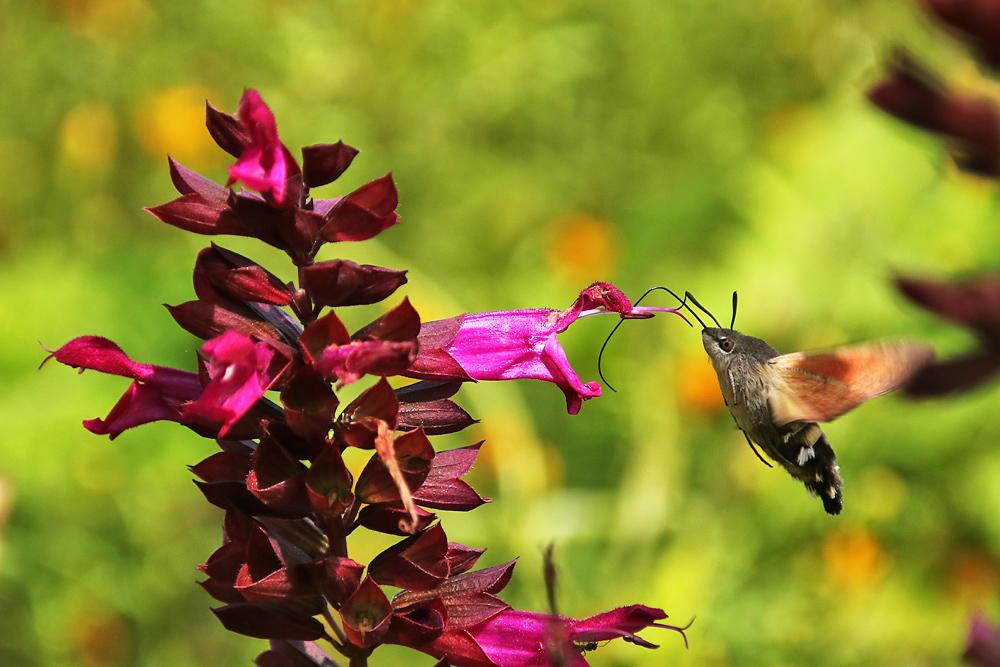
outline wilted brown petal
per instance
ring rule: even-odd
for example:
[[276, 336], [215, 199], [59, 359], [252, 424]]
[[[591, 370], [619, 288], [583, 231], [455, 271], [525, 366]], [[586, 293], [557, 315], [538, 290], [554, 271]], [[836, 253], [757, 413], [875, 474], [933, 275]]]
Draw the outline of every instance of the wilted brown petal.
[[[393, 448], [395, 462], [411, 490], [417, 489], [426, 477], [435, 455], [434, 450], [423, 431], [418, 429], [398, 436], [394, 439]], [[356, 490], [359, 499], [366, 503], [380, 503], [397, 501], [401, 497], [397, 481], [386, 466], [380, 454], [376, 454], [371, 458], [358, 479]]]
[[409, 533], [415, 533], [418, 522], [416, 507], [413, 500], [413, 496], [408, 482], [395, 451], [395, 441], [393, 429], [388, 423], [378, 420], [377, 425], [377, 434], [375, 440], [375, 447], [378, 455], [393, 479], [399, 492], [399, 499], [407, 510], [410, 518], [405, 524], [401, 523], [399, 528]]
[[[374, 531], [392, 535], [403, 536], [410, 535], [399, 527], [412, 518], [400, 502], [368, 504], [359, 511], [357, 521], [358, 525]], [[428, 512], [416, 506], [417, 518], [416, 531], [421, 531], [425, 529], [437, 518], [436, 514]]]

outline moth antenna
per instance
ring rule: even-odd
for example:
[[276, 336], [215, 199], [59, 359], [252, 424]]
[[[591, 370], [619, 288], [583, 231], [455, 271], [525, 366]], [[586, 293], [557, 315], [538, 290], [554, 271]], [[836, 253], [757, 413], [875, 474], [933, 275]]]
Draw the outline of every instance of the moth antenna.
[[717, 327], [721, 329], [721, 325], [714, 315], [698, 302], [694, 296], [689, 292], [685, 292], [685, 298], [689, 298], [696, 306], [708, 315], [717, 326]]
[[[686, 293], [686, 297], [682, 299], [670, 289], [660, 286], [655, 286], [645, 290], [647, 291], [634, 302], [633, 306], [638, 306], [645, 297], [655, 290], [663, 290], [667, 292], [680, 302], [680, 308], [686, 308], [705, 329], [705, 326], [698, 316], [696, 312], [688, 305], [686, 300], [689, 293]], [[614, 392], [618, 392], [606, 379], [603, 375], [602, 368], [602, 360], [605, 349], [612, 337], [625, 320], [621, 318], [609, 334], [603, 344], [599, 352], [598, 361], [598, 370], [599, 376], [604, 384]]]
[[737, 309], [737, 293], [735, 290], [733, 293], [733, 298], [732, 317], [730, 329], [734, 329], [736, 315]]

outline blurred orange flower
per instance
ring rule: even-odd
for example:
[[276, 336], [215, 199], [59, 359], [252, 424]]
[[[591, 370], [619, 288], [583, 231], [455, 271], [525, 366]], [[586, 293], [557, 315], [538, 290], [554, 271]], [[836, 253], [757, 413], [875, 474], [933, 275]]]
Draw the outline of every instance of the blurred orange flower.
[[620, 255], [620, 239], [617, 230], [608, 222], [577, 212], [568, 212], [556, 217], [552, 225], [553, 233], [548, 255], [549, 264], [553, 271], [568, 281], [581, 283], [598, 279], [609, 279], [618, 266]]
[[844, 526], [829, 533], [823, 543], [823, 553], [826, 571], [830, 579], [835, 585], [857, 590], [870, 588], [879, 582], [887, 572], [892, 559], [879, 544], [875, 537], [867, 529], [857, 526]]
[[688, 356], [678, 359], [676, 363], [676, 394], [680, 407], [684, 410], [691, 410], [699, 413], [714, 414], [723, 410], [725, 405], [717, 377], [712, 367], [702, 353], [695, 356]]

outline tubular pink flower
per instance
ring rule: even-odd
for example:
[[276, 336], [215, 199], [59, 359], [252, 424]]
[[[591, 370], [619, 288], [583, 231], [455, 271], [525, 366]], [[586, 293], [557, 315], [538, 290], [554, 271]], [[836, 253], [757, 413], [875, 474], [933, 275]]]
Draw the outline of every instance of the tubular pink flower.
[[284, 206], [287, 193], [286, 183], [290, 174], [300, 172], [289, 151], [279, 140], [275, 118], [256, 90], [248, 89], [242, 97], [237, 114], [251, 140], [242, 153], [236, 163], [229, 168], [230, 177], [226, 185], [228, 187], [239, 181], [249, 188], [265, 194], [269, 194], [277, 206]]
[[544, 309], [492, 312], [468, 315], [463, 319], [460, 330], [447, 351], [471, 378], [478, 380], [538, 379], [555, 383], [566, 394], [568, 414], [578, 414], [583, 401], [601, 395], [601, 386], [596, 382], [583, 383], [569, 362], [563, 349], [556, 336], [567, 329], [579, 316], [579, 309], [574, 307], [564, 311]]
[[264, 342], [255, 343], [242, 334], [229, 330], [222, 335], [207, 341], [201, 348], [209, 360], [209, 373], [211, 380], [198, 400], [185, 408], [184, 414], [191, 417], [200, 416], [223, 423], [219, 436], [224, 436], [231, 426], [250, 409], [263, 395], [277, 376], [271, 365], [275, 351]]
[[614, 609], [580, 621], [560, 616], [506, 609], [480, 624], [469, 628], [447, 628], [441, 637], [428, 646], [418, 648], [436, 657], [446, 657], [452, 665], [470, 667], [547, 667], [554, 664], [561, 664], [570, 667], [586, 667], [588, 663], [577, 645], [620, 638], [644, 647], [653, 648], [658, 647], [634, 634], [650, 626], [677, 631], [686, 639], [684, 628], [657, 623], [668, 616], [662, 610], [638, 605]]
[[[537, 379], [555, 383], [566, 395], [568, 413], [578, 414], [583, 401], [601, 395], [601, 386], [596, 382], [583, 383], [570, 364], [556, 336], [582, 316], [613, 313], [625, 318], [652, 318], [652, 310], [677, 313], [677, 309], [657, 308], [635, 308], [619, 289], [608, 283], [596, 282], [582, 292], [572, 306], [565, 310], [537, 309], [469, 314], [450, 320], [424, 323], [420, 336], [421, 350], [417, 360], [406, 374], [423, 379], [484, 380]], [[465, 377], [456, 374], [454, 366], [456, 362]]]
[[113, 341], [95, 336], [83, 336], [70, 341], [52, 353], [51, 357], [68, 366], [122, 376], [135, 380], [105, 419], [84, 420], [84, 426], [95, 434], [108, 435], [113, 439], [126, 429], [143, 424], [161, 420], [167, 420], [185, 423], [182, 407], [201, 396], [202, 388], [196, 373], [165, 367], [139, 363], [132, 360]]

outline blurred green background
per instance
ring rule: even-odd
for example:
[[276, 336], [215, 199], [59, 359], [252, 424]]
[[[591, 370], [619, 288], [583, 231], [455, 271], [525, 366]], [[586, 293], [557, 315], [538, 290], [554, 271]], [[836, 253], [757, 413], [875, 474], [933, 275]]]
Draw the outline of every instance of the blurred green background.
[[[342, 140], [363, 150], [343, 179], [316, 194], [335, 197], [391, 170], [400, 189], [403, 223], [370, 242], [326, 249], [323, 255], [411, 270], [407, 293], [426, 320], [471, 311], [567, 305], [594, 279], [610, 280], [633, 295], [656, 283], [693, 292], [724, 321], [733, 289], [742, 295], [737, 327], [787, 352], [900, 333], [923, 336], [946, 354], [968, 347], [972, 338], [904, 302], [889, 283], [894, 272], [938, 276], [995, 266], [1000, 255], [996, 185], [955, 172], [935, 141], [871, 109], [863, 97], [894, 45], [905, 44], [951, 79], [984, 87], [960, 48], [907, 0], [368, 1], [0, 0], [0, 182], [0, 424], [0, 666], [247, 665], [265, 643], [224, 632], [194, 571], [221, 542], [221, 513], [203, 501], [186, 468], [213, 452], [213, 445], [174, 425], [154, 424], [109, 441], [84, 431], [80, 420], [107, 415], [128, 381], [39, 364], [45, 352], [80, 334], [104, 334], [140, 361], [192, 369], [198, 342], [177, 327], [160, 304], [188, 301], [194, 254], [209, 241], [160, 224], [140, 209], [173, 199], [165, 155], [224, 182], [228, 157], [212, 144], [203, 126], [204, 100], [233, 112], [244, 87], [256, 87], [273, 109], [288, 147]], [[782, 471], [760, 465], [726, 414], [699, 335], [674, 317], [624, 326], [605, 354], [605, 371], [616, 388], [569, 418], [561, 393], [549, 384], [526, 382], [467, 386], [457, 396], [482, 425], [434, 443], [443, 448], [487, 439], [470, 481], [494, 502], [472, 513], [442, 517], [450, 539], [488, 550], [483, 566], [521, 556], [505, 598], [520, 609], [546, 610], [540, 551], [553, 541], [561, 570], [560, 611], [579, 618], [631, 602], [663, 607], [680, 625], [695, 617], [688, 651], [672, 632], [647, 630], [657, 652], [616, 642], [587, 655], [593, 665], [958, 665], [971, 610], [1000, 611], [1000, 434], [996, 385], [954, 400], [913, 404], [894, 396], [874, 402], [825, 428], [843, 466], [845, 510], [832, 518]], [[582, 379], [596, 380], [596, 353], [613, 320], [582, 319], [560, 338]], [[292, 278], [280, 254], [243, 239], [214, 239]], [[433, 665], [424, 654], [392, 648], [375, 652], [373, 665]], [[351, 546], [361, 561], [389, 541], [361, 536]]]

